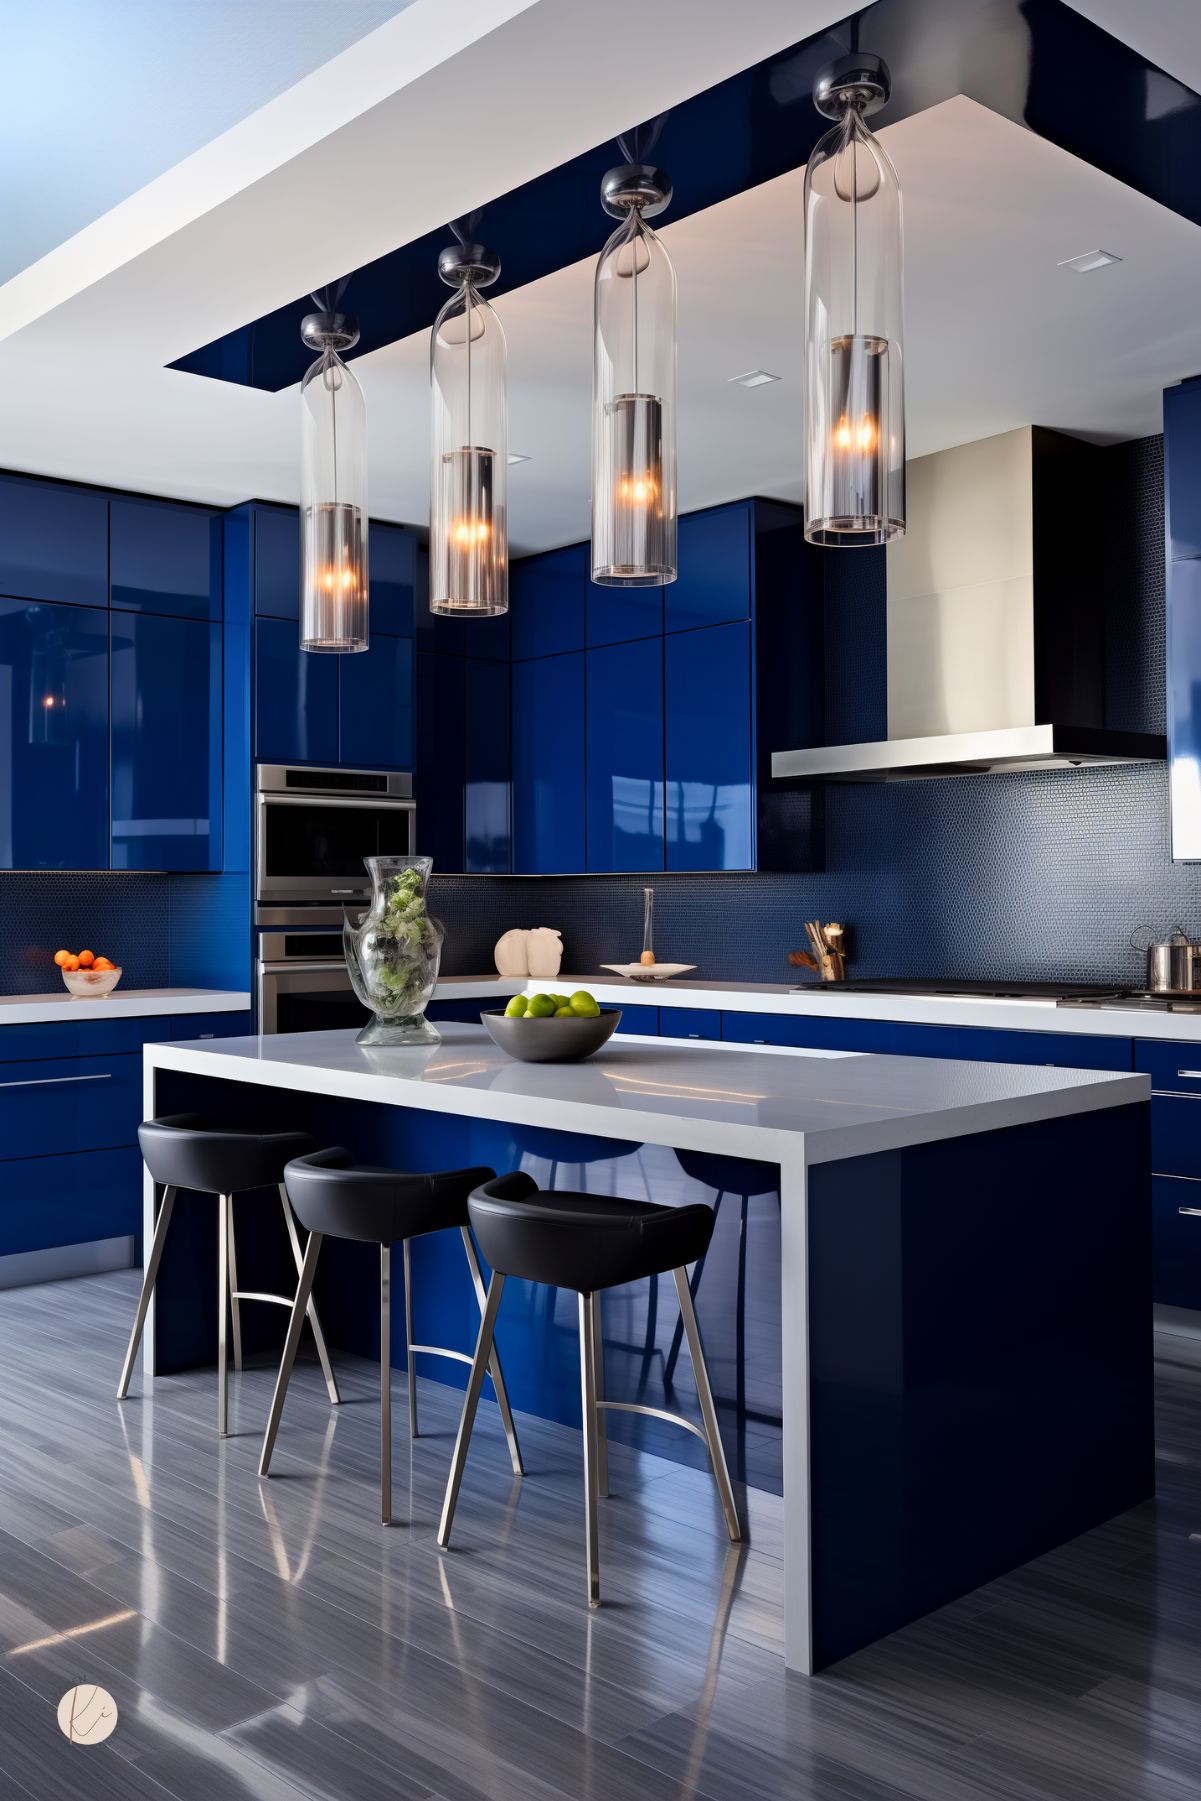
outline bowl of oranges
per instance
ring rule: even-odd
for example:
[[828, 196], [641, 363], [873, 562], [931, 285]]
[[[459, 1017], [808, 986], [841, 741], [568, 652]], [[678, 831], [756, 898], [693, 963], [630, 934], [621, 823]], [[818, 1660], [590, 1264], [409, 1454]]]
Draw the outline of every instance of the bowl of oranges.
[[106, 997], [116, 988], [123, 971], [104, 955], [97, 956], [88, 948], [76, 954], [63, 948], [55, 953], [54, 962], [60, 968], [65, 985], [74, 998], [97, 999]]

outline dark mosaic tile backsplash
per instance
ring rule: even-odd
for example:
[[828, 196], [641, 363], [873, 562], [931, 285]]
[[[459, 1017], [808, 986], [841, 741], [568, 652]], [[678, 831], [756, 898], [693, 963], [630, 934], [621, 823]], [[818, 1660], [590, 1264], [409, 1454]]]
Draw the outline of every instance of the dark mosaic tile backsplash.
[[91, 948], [97, 955], [106, 954], [122, 966], [125, 988], [169, 986], [169, 878], [161, 874], [144, 874], [0, 872], [0, 992], [14, 994], [53, 992], [61, 989], [61, 979], [52, 961], [54, 950]]

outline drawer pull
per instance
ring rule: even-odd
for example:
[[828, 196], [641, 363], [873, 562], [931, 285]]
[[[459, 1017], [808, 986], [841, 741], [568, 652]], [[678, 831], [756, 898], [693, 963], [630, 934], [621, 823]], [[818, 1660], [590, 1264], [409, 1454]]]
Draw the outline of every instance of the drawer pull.
[[1178, 1208], [1178, 1213], [1182, 1215], [1201, 1217], [1201, 1208], [1195, 1207], [1187, 1207], [1183, 1206]]
[[35, 1087], [104, 1081], [112, 1079], [111, 1072], [48, 1078], [0, 1081], [0, 1088]]
[[1193, 1069], [1181, 1069], [1176, 1072], [1178, 1078], [1189, 1079], [1197, 1079], [1201, 1080], [1201, 1070]]

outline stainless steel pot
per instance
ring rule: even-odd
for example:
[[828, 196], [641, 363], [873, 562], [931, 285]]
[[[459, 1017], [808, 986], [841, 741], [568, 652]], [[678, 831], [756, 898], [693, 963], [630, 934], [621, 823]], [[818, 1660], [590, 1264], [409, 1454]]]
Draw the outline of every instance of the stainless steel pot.
[[1154, 993], [1179, 993], [1201, 991], [1201, 941], [1190, 940], [1183, 932], [1176, 932], [1169, 940], [1151, 944], [1147, 951], [1147, 989]]

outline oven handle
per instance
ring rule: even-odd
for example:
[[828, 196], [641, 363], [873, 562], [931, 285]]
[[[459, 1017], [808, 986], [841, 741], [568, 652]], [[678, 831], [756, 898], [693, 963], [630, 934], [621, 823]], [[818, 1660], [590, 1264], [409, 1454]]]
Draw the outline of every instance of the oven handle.
[[258, 795], [261, 807], [284, 805], [305, 806], [334, 806], [341, 809], [376, 810], [415, 810], [415, 800], [389, 796], [363, 798], [341, 795], [279, 794], [265, 792]]
[[324, 959], [320, 960], [291, 960], [266, 962], [259, 960], [259, 972], [263, 976], [279, 974], [287, 972], [310, 973], [322, 973], [332, 971], [345, 971], [347, 967], [344, 959]]

